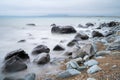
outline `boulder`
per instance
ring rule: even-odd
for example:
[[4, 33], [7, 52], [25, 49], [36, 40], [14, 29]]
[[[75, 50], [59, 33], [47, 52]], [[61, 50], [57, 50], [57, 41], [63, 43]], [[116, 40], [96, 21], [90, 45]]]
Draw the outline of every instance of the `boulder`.
[[78, 41], [74, 39], [68, 43], [67, 46], [71, 47], [75, 45], [77, 42]]
[[39, 45], [33, 49], [32, 54], [39, 54], [45, 52], [45, 53], [49, 53], [50, 51], [50, 50], [47, 46], [43, 45]]
[[86, 66], [91, 66], [99, 64], [98, 61], [92, 59], [87, 61], [83, 64]]
[[82, 52], [86, 53], [86, 54], [90, 56], [88, 57], [92, 57], [95, 53], [95, 52], [94, 48], [92, 44], [86, 44], [81, 48]]
[[8, 59], [5, 63], [3, 67], [3, 72], [16, 72], [21, 71], [27, 69], [27, 65], [18, 57], [14, 56], [12, 58]]
[[103, 70], [97, 65], [95, 65], [91, 67], [87, 70], [87, 73], [92, 74], [101, 70]]
[[75, 37], [76, 40], [86, 40], [90, 37], [89, 36], [83, 33], [78, 33]]
[[66, 78], [71, 77], [77, 75], [81, 74], [80, 73], [78, 70], [72, 69], [67, 69], [67, 70], [62, 72], [57, 75], [58, 78]]
[[47, 53], [41, 53], [43, 54], [39, 54], [34, 60], [35, 63], [40, 64], [44, 64], [49, 62], [50, 60], [50, 55]]
[[109, 27], [113, 27], [118, 26], [117, 22], [113, 21], [109, 22], [108, 25]]
[[94, 26], [94, 24], [92, 23], [86, 23], [86, 26], [91, 27], [89, 26]]
[[28, 60], [29, 59], [29, 55], [23, 50], [21, 49], [19, 49], [8, 53], [5, 58], [5, 61], [15, 56], [20, 58], [22, 60]]
[[92, 37], [103, 37], [105, 36], [101, 33], [97, 31], [93, 31], [92, 33]]
[[52, 27], [51, 32], [54, 33], [56, 33], [67, 34], [70, 33], [76, 33], [77, 31], [71, 26], [60, 26], [52, 25]]
[[61, 45], [57, 45], [52, 49], [55, 51], [61, 51], [65, 50]]

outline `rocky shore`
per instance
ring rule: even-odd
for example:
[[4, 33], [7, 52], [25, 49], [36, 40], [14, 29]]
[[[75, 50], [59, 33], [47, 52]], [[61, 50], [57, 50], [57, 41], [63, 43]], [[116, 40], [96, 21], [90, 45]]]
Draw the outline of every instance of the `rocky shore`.
[[[56, 44], [53, 49], [50, 48], [46, 45], [41, 44], [36, 46], [31, 52], [30, 54], [34, 56], [34, 60], [32, 62], [28, 53], [22, 49], [20, 49], [13, 51], [9, 52], [5, 57], [3, 61], [2, 72], [3, 74], [10, 73], [16, 73], [22, 71], [27, 70], [29, 66], [30, 65], [27, 64], [32, 63], [39, 66], [41, 65], [43, 66], [47, 64], [50, 65], [54, 65], [58, 66], [59, 70], [55, 72], [54, 71], [49, 73], [44, 74], [44, 76], [38, 76], [41, 74], [33, 73], [29, 73], [23, 77], [19, 78], [13, 75], [14, 76], [5, 76], [4, 79], [0, 79], [1, 80], [120, 80], [120, 22], [110, 21], [112, 22], [104, 23], [100, 23], [98, 27], [94, 27], [97, 25], [94, 23], [88, 23], [84, 26], [80, 24], [79, 23], [78, 28], [82, 29], [86, 29], [85, 31], [79, 31], [79, 32], [72, 26], [60, 26], [55, 24], [51, 24], [51, 34], [56, 34], [62, 35], [67, 34], [67, 35], [71, 34], [75, 34], [74, 38], [64, 46], [62, 43], [66, 43], [63, 41], [60, 42], [61, 44]], [[57, 52], [61, 52], [58, 55], [58, 57], [61, 55], [65, 57], [63, 58], [52, 58], [51, 55], [51, 51]], [[27, 40], [19, 40], [18, 43], [22, 43], [26, 41]], [[36, 25], [32, 23], [30, 24], [26, 24], [28, 25], [36, 27]], [[86, 28], [91, 28], [91, 30], [86, 30], [88, 29]], [[42, 70], [38, 71], [42, 74]], [[46, 65], [46, 69], [48, 68]]]

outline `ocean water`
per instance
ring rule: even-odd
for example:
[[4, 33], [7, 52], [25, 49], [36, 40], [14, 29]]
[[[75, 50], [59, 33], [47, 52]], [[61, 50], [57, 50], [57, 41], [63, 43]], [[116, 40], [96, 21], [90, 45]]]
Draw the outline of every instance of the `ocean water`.
[[[74, 38], [75, 34], [52, 34], [51, 31], [51, 27], [50, 25], [54, 23], [57, 25], [70, 25], [74, 27], [78, 32], [85, 29], [83, 29], [78, 27], [78, 23], [79, 24], [85, 25], [87, 22], [91, 22], [96, 24], [95, 27], [98, 27], [100, 23], [112, 21], [120, 21], [120, 18], [118, 17], [0, 17], [0, 65], [0, 72], [1, 70], [1, 69], [5, 55], [9, 52], [18, 49], [22, 48], [23, 49], [28, 53], [31, 59], [31, 63], [35, 57], [32, 55], [31, 54], [32, 49], [38, 45], [43, 44], [48, 46], [51, 50], [50, 55], [51, 53], [51, 58], [58, 57], [58, 53], [60, 58], [60, 53], [64, 53], [63, 52], [57, 53], [52, 51], [53, 47], [57, 44], [61, 44], [64, 46], [66, 46], [67, 42], [68, 42]], [[29, 66], [29, 68], [25, 71], [20, 72], [12, 74], [5, 74], [5, 75], [1, 73], [2, 77], [6, 76], [15, 75], [26, 74], [29, 72], [33, 72], [40, 73], [43, 69], [44, 71], [45, 72], [49, 72], [53, 69], [57, 71], [58, 67], [56, 66], [44, 65], [46, 66], [40, 66], [40, 67], [33, 64], [28, 64]], [[27, 41], [23, 43], [18, 43], [19, 40], [21, 40], [24, 39]], [[30, 24], [28, 23], [33, 23], [37, 25], [35, 26], [31, 26], [25, 24]], [[91, 28], [88, 28], [84, 30], [91, 30]], [[45, 70], [47, 66], [48, 70]], [[63, 43], [60, 42], [62, 41]]]

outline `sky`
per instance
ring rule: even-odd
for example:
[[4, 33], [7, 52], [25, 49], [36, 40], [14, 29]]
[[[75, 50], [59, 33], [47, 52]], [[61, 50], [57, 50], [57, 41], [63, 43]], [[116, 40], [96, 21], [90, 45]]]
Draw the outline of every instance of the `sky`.
[[64, 15], [64, 14], [68, 15], [81, 16], [120, 16], [120, 0], [0, 0], [0, 15], [6, 16], [4, 15], [13, 16], [36, 16], [47, 15], [60, 14]]

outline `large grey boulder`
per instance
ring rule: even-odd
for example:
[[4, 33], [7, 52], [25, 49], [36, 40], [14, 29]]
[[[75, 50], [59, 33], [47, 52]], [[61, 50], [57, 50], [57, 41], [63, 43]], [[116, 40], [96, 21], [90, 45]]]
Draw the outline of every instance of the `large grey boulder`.
[[52, 27], [51, 32], [54, 33], [56, 33], [66, 34], [71, 33], [76, 33], [77, 31], [73, 28], [75, 27], [69, 26], [60, 26], [52, 25]]
[[8, 53], [5, 57], [5, 61], [15, 56], [20, 58], [22, 60], [29, 60], [29, 56], [24, 50], [20, 49], [14, 51], [12, 51]]
[[5, 63], [3, 67], [3, 72], [15, 72], [22, 71], [26, 69], [27, 69], [27, 65], [18, 57], [14, 56], [12, 58], [8, 59]]
[[39, 54], [45, 52], [45, 53], [49, 53], [50, 51], [50, 49], [45, 45], [39, 45], [33, 49], [32, 54]]
[[57, 75], [58, 78], [66, 78], [71, 77], [77, 75], [81, 74], [80, 73], [78, 70], [74, 69], [67, 69], [67, 70], [62, 72]]
[[87, 61], [83, 64], [86, 66], [91, 66], [99, 64], [98, 61], [97, 61], [93, 59]]
[[97, 65], [95, 65], [91, 67], [87, 70], [87, 73], [92, 74], [101, 70], [103, 70]]
[[34, 62], [38, 64], [44, 64], [49, 62], [50, 60], [50, 55], [47, 53], [42, 53], [38, 55], [37, 58], [34, 59]]

